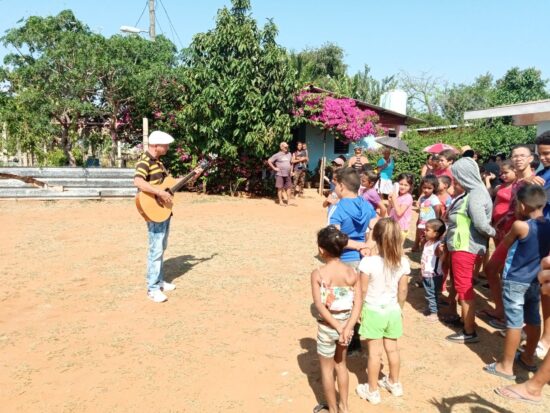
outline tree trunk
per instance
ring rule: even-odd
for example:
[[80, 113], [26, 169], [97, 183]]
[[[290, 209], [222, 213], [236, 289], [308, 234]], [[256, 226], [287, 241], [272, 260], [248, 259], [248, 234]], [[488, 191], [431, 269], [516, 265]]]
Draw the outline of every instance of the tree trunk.
[[117, 146], [118, 136], [116, 130], [116, 117], [115, 117], [110, 120], [109, 125], [109, 132], [111, 139], [111, 144], [110, 161], [111, 167], [115, 167], [116, 165], [117, 153]]
[[65, 154], [65, 155], [68, 160], [70, 167], [76, 167], [76, 160], [72, 152], [72, 144], [70, 138], [69, 131], [70, 127], [65, 124], [62, 127], [61, 145]]

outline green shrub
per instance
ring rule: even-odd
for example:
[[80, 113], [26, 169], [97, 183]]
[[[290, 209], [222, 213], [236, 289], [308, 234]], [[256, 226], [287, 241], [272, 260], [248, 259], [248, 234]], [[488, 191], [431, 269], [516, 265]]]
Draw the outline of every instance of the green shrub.
[[73, 156], [75, 157], [76, 165], [80, 167], [82, 167], [84, 164], [84, 154], [83, 149], [77, 146], [75, 147], [73, 147], [72, 152]]
[[58, 148], [50, 151], [46, 153], [43, 162], [43, 166], [50, 167], [59, 167], [68, 165], [68, 160], [63, 150]]

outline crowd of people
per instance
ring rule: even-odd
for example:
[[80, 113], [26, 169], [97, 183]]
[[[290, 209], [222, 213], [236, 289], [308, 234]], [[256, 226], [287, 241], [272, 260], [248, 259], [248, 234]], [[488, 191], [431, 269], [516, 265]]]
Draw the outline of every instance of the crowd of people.
[[[318, 312], [317, 348], [326, 403], [315, 406], [314, 413], [326, 409], [332, 413], [348, 411], [349, 376], [346, 361], [347, 355], [361, 350], [361, 338], [366, 340], [369, 356], [367, 368], [368, 381], [357, 386], [357, 395], [373, 404], [381, 403], [380, 387], [398, 398], [405, 393], [400, 378], [400, 360], [397, 342], [403, 331], [402, 311], [410, 283], [423, 288], [426, 304], [424, 315], [427, 323], [442, 322], [457, 327], [458, 331], [446, 337], [449, 342], [464, 344], [478, 343], [480, 339], [476, 331], [476, 317], [482, 318], [505, 336], [504, 348], [497, 361], [484, 366], [482, 371], [510, 381], [515, 381], [514, 367], [535, 373], [528, 381], [495, 389], [500, 396], [529, 403], [541, 403], [541, 390], [550, 379], [550, 131], [535, 138], [536, 155], [528, 144], [513, 147], [509, 160], [503, 155], [491, 157], [481, 167], [473, 150], [465, 149], [460, 160], [450, 148], [428, 157], [418, 184], [417, 219], [413, 226], [415, 185], [413, 173], [400, 173], [392, 183], [395, 161], [389, 149], [385, 149], [376, 165], [369, 164], [359, 147], [349, 161], [338, 157], [332, 162], [330, 192], [323, 203], [327, 210], [327, 224], [318, 234], [318, 251], [324, 264], [311, 273], [312, 297]], [[168, 174], [159, 158], [166, 154], [173, 138], [164, 132], [156, 131], [149, 136], [149, 149], [136, 165], [135, 186], [171, 211], [173, 195], [159, 185]], [[294, 154], [283, 141], [278, 152], [267, 161], [275, 173], [279, 204], [284, 205], [291, 200], [291, 188], [298, 197], [302, 193], [309, 156], [305, 144], [299, 143]], [[148, 221], [147, 295], [157, 304], [168, 300], [165, 294], [177, 286], [164, 280], [163, 257], [169, 233], [171, 215], [162, 222]], [[489, 304], [476, 311], [475, 281], [483, 268], [494, 307]], [[405, 246], [411, 226], [414, 230], [411, 252], [420, 251], [420, 280], [410, 280], [411, 269]], [[382, 352], [388, 357], [389, 373], [380, 377]], [[192, 173], [195, 179], [202, 173], [199, 165]], [[338, 401], [334, 377], [335, 373], [339, 394]], [[536, 358], [544, 360], [537, 369]]]
[[[550, 380], [550, 183], [550, 131], [535, 138], [537, 157], [528, 144], [515, 146], [507, 160], [505, 155], [490, 156], [482, 166], [471, 148], [464, 148], [461, 157], [450, 148], [429, 156], [421, 171], [416, 193], [413, 173], [401, 173], [392, 184], [394, 160], [388, 148], [375, 166], [363, 161], [360, 148], [349, 161], [334, 162], [330, 193], [322, 204], [327, 210], [327, 226], [318, 232], [318, 250], [324, 265], [312, 272], [311, 279], [313, 301], [318, 311], [317, 347], [326, 402], [315, 407], [314, 411], [347, 412], [349, 383], [346, 356], [360, 350], [361, 338], [366, 340], [369, 356], [367, 368], [368, 382], [358, 384], [356, 394], [373, 404], [381, 403], [380, 387], [396, 397], [403, 395], [403, 385], [399, 378], [400, 362], [397, 342], [403, 331], [402, 311], [410, 284], [424, 289], [426, 305], [424, 315], [427, 323], [443, 322], [458, 329], [445, 339], [453, 343], [470, 344], [479, 342], [476, 317], [482, 318], [505, 336], [503, 355], [495, 354], [497, 362], [480, 367], [484, 372], [509, 380], [515, 380], [514, 367], [537, 373], [526, 382], [494, 389], [499, 396], [530, 403], [540, 403], [542, 386]], [[411, 271], [405, 242], [412, 227], [412, 252], [419, 252], [420, 274], [417, 280], [409, 278]], [[482, 283], [485, 274], [490, 298], [481, 309], [476, 309], [476, 283]], [[389, 373], [380, 376], [382, 352], [387, 354]], [[544, 360], [537, 370], [536, 358]], [[416, 208], [418, 212], [416, 222], [412, 222]], [[337, 396], [334, 374], [338, 385], [339, 400]]]

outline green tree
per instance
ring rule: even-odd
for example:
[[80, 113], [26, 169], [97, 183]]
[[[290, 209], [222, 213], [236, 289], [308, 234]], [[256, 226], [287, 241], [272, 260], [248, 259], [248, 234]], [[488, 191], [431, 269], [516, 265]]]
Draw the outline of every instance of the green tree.
[[326, 89], [346, 97], [350, 97], [356, 99], [375, 105], [379, 105], [382, 94], [390, 90], [394, 89], [398, 86], [398, 82], [395, 76], [387, 76], [380, 80], [376, 79], [370, 75], [370, 67], [366, 64], [363, 70], [358, 72], [352, 76], [345, 75], [337, 78], [328, 77], [324, 79], [320, 79], [319, 83], [314, 83], [319, 87], [322, 83]]
[[408, 112], [417, 116], [423, 113], [427, 113], [427, 119], [438, 119], [440, 114], [440, 109], [438, 104], [442, 93], [444, 89], [444, 81], [440, 78], [424, 72], [419, 75], [413, 75], [403, 71], [400, 75], [399, 86], [408, 94]]
[[539, 100], [548, 98], [549, 94], [545, 89], [548, 81], [541, 78], [541, 72], [533, 68], [528, 68], [521, 71], [518, 67], [514, 67], [506, 72], [504, 76], [496, 81], [494, 95], [492, 104], [495, 106], [504, 105]]
[[439, 103], [443, 117], [447, 119], [451, 124], [459, 124], [463, 123], [463, 116], [465, 111], [483, 109], [491, 106], [494, 90], [493, 79], [492, 74], [488, 73], [475, 79], [474, 84], [458, 84], [446, 89], [439, 97]]
[[169, 40], [159, 35], [154, 43], [137, 36], [125, 36], [115, 35], [108, 39], [102, 38], [100, 47], [96, 49], [98, 53], [97, 66], [98, 83], [96, 103], [99, 110], [99, 119], [108, 127], [111, 144], [111, 162], [114, 163], [116, 152], [117, 142], [122, 139], [130, 139], [137, 129], [141, 128], [141, 117], [148, 117], [156, 111], [169, 111], [169, 108], [164, 106], [163, 96], [179, 89], [166, 79], [171, 79], [178, 62], [176, 48]]
[[71, 166], [76, 165], [76, 160], [72, 152], [72, 144], [78, 135], [85, 118], [96, 115], [97, 111], [93, 101], [96, 94], [97, 78], [95, 59], [98, 54], [93, 51], [99, 43], [100, 36], [92, 33], [87, 26], [77, 20], [71, 11], [66, 10], [53, 17], [28, 17], [22, 26], [9, 30], [2, 39], [4, 45], [14, 48], [17, 52], [5, 56], [5, 62], [7, 66], [6, 75], [10, 94], [18, 101], [17, 106], [22, 110], [42, 115], [48, 114], [60, 130], [58, 143], [65, 153]]
[[218, 11], [216, 27], [208, 32], [197, 34], [184, 55], [184, 64], [188, 71], [182, 102], [182, 107], [177, 116], [180, 134], [186, 137], [186, 143], [200, 148], [206, 152], [215, 152], [229, 159], [235, 159], [244, 153], [264, 156], [276, 147], [277, 142], [290, 138], [291, 112], [296, 85], [286, 52], [275, 41], [277, 29], [271, 20], [261, 30], [249, 14], [250, 0], [233, 0], [231, 9], [223, 8]]
[[344, 49], [333, 43], [327, 43], [318, 48], [309, 48], [298, 53], [290, 52], [290, 62], [295, 70], [298, 81], [301, 86], [310, 83], [320, 87], [336, 91], [339, 80], [343, 80], [347, 79], [346, 71], [347, 67], [344, 61]]
[[382, 94], [396, 88], [398, 85], [398, 81], [395, 75], [387, 76], [379, 80], [376, 79], [370, 75], [370, 67], [366, 64], [363, 70], [358, 72], [351, 77], [351, 85], [352, 85], [350, 97], [364, 101], [375, 105], [379, 105]]

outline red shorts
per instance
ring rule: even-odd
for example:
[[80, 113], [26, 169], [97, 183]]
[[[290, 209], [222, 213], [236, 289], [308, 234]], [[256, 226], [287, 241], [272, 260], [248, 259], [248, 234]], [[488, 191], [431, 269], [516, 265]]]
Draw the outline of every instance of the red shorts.
[[473, 253], [462, 251], [451, 251], [451, 270], [453, 277], [455, 289], [460, 300], [470, 301], [474, 299], [475, 297], [473, 285], [473, 277], [475, 266], [479, 256]]

